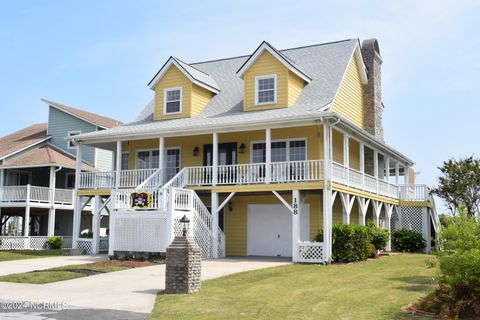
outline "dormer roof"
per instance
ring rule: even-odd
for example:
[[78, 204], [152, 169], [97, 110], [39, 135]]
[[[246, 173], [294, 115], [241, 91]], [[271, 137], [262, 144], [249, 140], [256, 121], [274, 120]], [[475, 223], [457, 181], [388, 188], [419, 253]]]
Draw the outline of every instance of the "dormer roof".
[[216, 94], [220, 93], [220, 89], [214, 78], [208, 74], [190, 65], [175, 57], [171, 56], [167, 61], [161, 68], [154, 77], [148, 84], [149, 88], [153, 90], [158, 83], [167, 71], [171, 65], [175, 65], [191, 82], [196, 84]]
[[237, 71], [238, 76], [243, 79], [244, 74], [250, 67], [260, 56], [264, 51], [268, 51], [271, 54], [288, 69], [308, 83], [312, 80], [293, 60], [289, 58], [280, 51], [273, 47], [272, 45], [265, 41], [263, 41], [260, 45], [246, 61], [242, 65]]

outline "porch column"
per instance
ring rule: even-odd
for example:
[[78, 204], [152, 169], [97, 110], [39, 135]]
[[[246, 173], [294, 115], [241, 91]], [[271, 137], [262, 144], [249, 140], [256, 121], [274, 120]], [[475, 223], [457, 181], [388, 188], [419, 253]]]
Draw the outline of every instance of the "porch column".
[[390, 159], [387, 157], [383, 158], [385, 159], [385, 172], [386, 176], [385, 179], [387, 182], [391, 182], [389, 181], [390, 175]]
[[95, 197], [93, 216], [92, 214], [92, 230], [93, 234], [92, 245], [92, 254], [99, 254], [100, 229], [101, 217], [100, 210], [102, 206], [102, 201], [101, 196], [97, 195]]
[[0, 187], [3, 187], [5, 184], [5, 169], [0, 169]]
[[74, 202], [74, 206], [72, 238], [72, 249], [78, 249], [77, 243], [79, 236], [80, 232], [80, 228], [82, 209], [81, 197], [78, 194], [79, 189], [80, 185], [80, 178], [82, 158], [82, 149], [80, 144], [77, 144], [76, 153], [76, 166], [75, 179]]
[[[212, 185], [216, 185], [218, 181], [218, 133], [214, 131], [213, 135], [212, 158], [212, 176], [213, 174], [212, 181]], [[212, 192], [212, 196], [213, 198], [213, 194]]]
[[54, 234], [55, 222], [55, 199], [56, 177], [56, 170], [55, 166], [51, 166], [50, 169], [50, 179], [49, 183], [50, 201], [50, 206], [48, 216], [48, 220], [47, 235], [49, 236], [53, 236]]
[[349, 166], [350, 168], [349, 159], [349, 135], [347, 134], [343, 134], [343, 164], [346, 169], [345, 170], [345, 176], [347, 184], [348, 186], [349, 182]]
[[217, 192], [211, 192], [211, 206], [212, 222], [213, 244], [212, 248], [213, 252], [213, 256], [214, 258], [218, 258], [218, 222], [219, 218], [218, 214], [219, 196]]
[[300, 190], [292, 190], [292, 261], [297, 263], [298, 259], [298, 249], [297, 247], [300, 240], [301, 225], [300, 220], [301, 219], [300, 215], [302, 214], [301, 209], [301, 205]]
[[396, 162], [395, 167], [395, 182], [398, 186], [399, 182], [399, 164], [400, 163]]
[[330, 124], [324, 124], [324, 178], [323, 201], [323, 229], [324, 233], [323, 246], [323, 258], [326, 263], [331, 263], [331, 255], [332, 251], [331, 244], [332, 239], [331, 234], [332, 227], [331, 223], [332, 215], [332, 206], [331, 171], [330, 172], [332, 158], [331, 153], [331, 134], [332, 130]]
[[404, 166], [404, 184], [407, 185], [409, 184], [409, 180], [408, 176], [409, 168], [408, 166]]
[[24, 221], [24, 228], [23, 233], [25, 237], [27, 237], [29, 236], [30, 226], [30, 207], [28, 204], [25, 208]]
[[266, 162], [265, 175], [265, 181], [266, 183], [270, 183], [271, 179], [271, 130], [270, 128], [266, 128], [266, 141], [265, 139], [266, 147], [266, 159], [265, 164]]
[[116, 168], [115, 177], [115, 188], [118, 189], [119, 189], [120, 185], [121, 175], [122, 153], [122, 143], [121, 141], [117, 141], [116, 146], [116, 163], [115, 170]]
[[359, 143], [360, 155], [360, 171], [362, 174], [362, 188], [365, 189], [365, 146], [363, 142], [361, 142]]
[[[165, 136], [164, 138], [163, 136], [159, 138], [159, 169], [161, 169], [163, 170], [165, 166], [164, 161], [165, 163]], [[160, 184], [163, 185], [167, 182], [164, 180], [166, 176], [164, 173], [161, 173], [161, 175]]]

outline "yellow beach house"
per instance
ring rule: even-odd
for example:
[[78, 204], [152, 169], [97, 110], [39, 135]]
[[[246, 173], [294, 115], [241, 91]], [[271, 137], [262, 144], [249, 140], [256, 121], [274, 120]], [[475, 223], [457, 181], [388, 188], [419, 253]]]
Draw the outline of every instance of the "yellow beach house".
[[[366, 224], [369, 220], [388, 229], [410, 228], [423, 234], [429, 251], [438, 226], [438, 218], [427, 186], [415, 184], [412, 160], [384, 142], [382, 116], [384, 108], [381, 91], [381, 70], [382, 60], [377, 40], [347, 40], [280, 50], [263, 41], [250, 55], [193, 63], [188, 63], [171, 56], [148, 84], [155, 96], [134, 122], [105, 130], [77, 135], [71, 138], [77, 145], [76, 196], [72, 246], [98, 253], [98, 231], [102, 217], [98, 212], [108, 208], [109, 232], [109, 254], [127, 252], [164, 253], [174, 236], [181, 233], [182, 227], [179, 221], [185, 214], [190, 220], [189, 232], [202, 248], [204, 258], [231, 256], [286, 256], [297, 262], [331, 262], [331, 230], [334, 223]], [[82, 151], [86, 146], [115, 151], [115, 171], [83, 172], [80, 167]], [[82, 219], [93, 219], [93, 239], [78, 238]], [[82, 208], [94, 198], [93, 214], [82, 214]], [[319, 228], [324, 230], [324, 243], [312, 241]]]

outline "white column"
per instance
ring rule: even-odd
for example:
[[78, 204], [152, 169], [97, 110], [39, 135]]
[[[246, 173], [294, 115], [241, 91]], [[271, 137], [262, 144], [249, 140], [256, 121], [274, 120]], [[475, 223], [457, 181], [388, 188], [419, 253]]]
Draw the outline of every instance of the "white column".
[[29, 236], [30, 224], [30, 207], [28, 204], [25, 208], [24, 223], [24, 228], [23, 232], [25, 237]]
[[5, 184], [5, 171], [4, 169], [0, 169], [0, 187], [4, 186]]
[[343, 134], [343, 163], [345, 167], [346, 173], [345, 171], [347, 185], [349, 185], [349, 166], [350, 168], [349, 159], [349, 135], [347, 134]]
[[404, 166], [404, 184], [407, 185], [409, 184], [408, 173], [409, 169], [408, 166]]
[[92, 253], [94, 254], [98, 254], [99, 252], [100, 229], [101, 217], [100, 211], [102, 204], [101, 197], [97, 195], [95, 197], [93, 216], [92, 214], [92, 230], [93, 234], [92, 245]]
[[75, 198], [74, 205], [73, 226], [72, 235], [72, 249], [78, 249], [77, 243], [79, 236], [80, 232], [80, 228], [82, 209], [81, 197], [78, 196], [78, 192], [80, 184], [80, 178], [82, 158], [82, 149], [80, 144], [77, 144], [76, 153], [76, 162], [75, 183], [75, 187], [74, 194]]
[[217, 211], [219, 203], [219, 198], [218, 193], [214, 192], [211, 192], [211, 207], [212, 221], [213, 243], [213, 257], [218, 259], [218, 213]]
[[50, 169], [50, 179], [49, 183], [50, 195], [50, 200], [51, 204], [49, 209], [48, 220], [47, 235], [49, 236], [53, 236], [54, 234], [55, 222], [55, 197], [56, 179], [56, 175], [55, 166], [51, 166]]
[[379, 175], [378, 174], [379, 169], [378, 160], [378, 151], [376, 150], [374, 150], [374, 177], [378, 179]]
[[[163, 136], [159, 138], [159, 169], [161, 169], [163, 170], [165, 166], [165, 136], [164, 138]], [[164, 180], [166, 175], [163, 172], [161, 175], [161, 179], [160, 184], [162, 185], [167, 182], [165, 181]]]
[[386, 175], [385, 180], [388, 182], [390, 182], [390, 159], [388, 157], [384, 157], [385, 161], [385, 173]]
[[115, 177], [116, 175], [115, 182], [115, 188], [118, 189], [120, 188], [121, 173], [122, 153], [122, 141], [117, 141], [116, 146], [116, 156]]
[[323, 201], [323, 225], [324, 237], [323, 242], [324, 246], [323, 255], [324, 260], [327, 264], [331, 262], [331, 243], [332, 239], [331, 234], [332, 227], [331, 223], [332, 215], [332, 207], [331, 202], [332, 198], [331, 181], [331, 174], [330, 170], [331, 164], [331, 128], [329, 124], [324, 124], [324, 178]]
[[399, 182], [399, 164], [400, 163], [396, 162], [395, 167], [395, 182], [398, 186]]
[[265, 179], [266, 183], [270, 183], [271, 179], [271, 130], [270, 128], [266, 128], [266, 159], [265, 164], [266, 162], [265, 175]]
[[300, 235], [301, 229], [300, 224], [302, 211], [301, 206], [300, 190], [292, 190], [292, 211], [293, 209], [292, 216], [292, 258], [293, 262], [298, 262], [298, 243], [301, 239]]
[[213, 168], [212, 169], [212, 173], [213, 177], [212, 182], [213, 185], [216, 185], [218, 180], [218, 134], [219, 133], [215, 132], [213, 134], [212, 163]]
[[364, 143], [360, 142], [359, 146], [360, 152], [360, 171], [362, 174], [362, 189], [365, 189], [365, 147]]

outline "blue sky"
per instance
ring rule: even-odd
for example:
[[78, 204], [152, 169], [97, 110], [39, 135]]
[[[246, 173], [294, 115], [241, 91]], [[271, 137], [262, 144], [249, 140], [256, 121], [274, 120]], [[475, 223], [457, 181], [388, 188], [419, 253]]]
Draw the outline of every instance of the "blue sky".
[[153, 95], [146, 84], [171, 54], [190, 62], [248, 54], [252, 52], [262, 40], [267, 40], [279, 49], [351, 38], [378, 38], [383, 59], [383, 97], [386, 108], [384, 115], [385, 138], [388, 143], [416, 161], [420, 182], [434, 184], [438, 173], [436, 168], [445, 158], [479, 154], [480, 136], [477, 124], [480, 117], [480, 20], [480, 1], [259, 1], [194, 1], [188, 2], [132, 1], [1, 1], [0, 9], [0, 136], [34, 123], [47, 121], [47, 108], [39, 99], [46, 98], [102, 114], [123, 121], [131, 121]]

